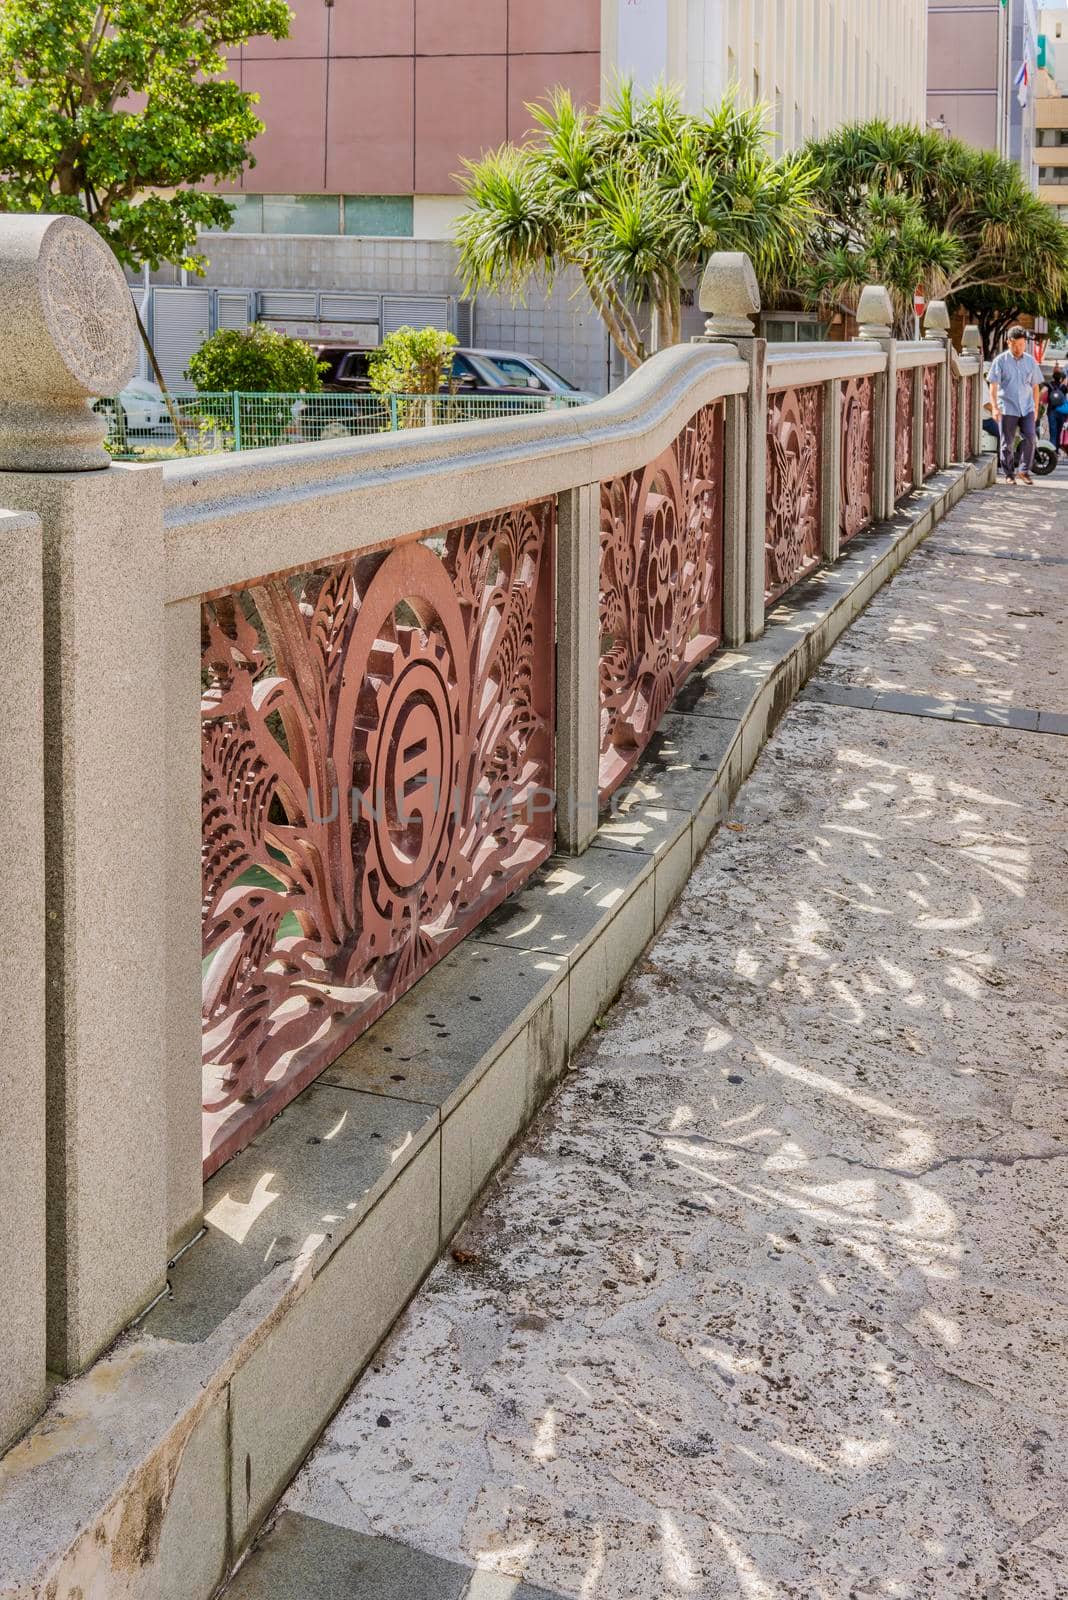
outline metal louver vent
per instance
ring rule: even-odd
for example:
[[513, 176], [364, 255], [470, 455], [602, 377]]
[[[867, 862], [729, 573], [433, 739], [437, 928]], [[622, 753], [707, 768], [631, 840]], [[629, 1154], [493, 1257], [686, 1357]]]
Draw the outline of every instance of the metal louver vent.
[[152, 290], [153, 312], [152, 340], [158, 361], [168, 386], [180, 388], [187, 386], [185, 371], [189, 358], [210, 333], [210, 291], [184, 288], [156, 288]]
[[216, 295], [216, 325], [218, 329], [243, 329], [248, 326], [250, 318], [250, 298], [247, 292], [218, 291]]
[[383, 333], [388, 334], [403, 326], [411, 326], [416, 328], [433, 327], [449, 332], [449, 298], [442, 296], [384, 296], [383, 301]]
[[379, 318], [380, 302], [378, 295], [358, 294], [324, 293], [320, 297], [320, 307], [319, 316], [321, 321], [336, 321], [366, 323], [377, 322]]
[[317, 296], [314, 291], [292, 293], [272, 291], [262, 291], [259, 296], [258, 314], [260, 318], [288, 319], [299, 320], [305, 319], [314, 320], [317, 315]]
[[454, 331], [461, 347], [471, 348], [474, 344], [474, 300], [459, 300], [455, 307], [455, 324]]

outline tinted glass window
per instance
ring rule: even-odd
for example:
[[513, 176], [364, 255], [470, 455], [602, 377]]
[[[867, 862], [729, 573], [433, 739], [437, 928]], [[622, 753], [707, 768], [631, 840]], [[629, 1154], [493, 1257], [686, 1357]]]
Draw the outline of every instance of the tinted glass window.
[[411, 196], [369, 195], [344, 195], [344, 231], [346, 235], [361, 236], [392, 236], [411, 237], [413, 233], [413, 201]]
[[522, 386], [530, 386], [530, 379], [534, 379], [538, 387], [545, 387], [544, 381], [534, 370], [530, 365], [516, 358], [505, 356], [495, 356], [492, 363], [501, 371], [510, 382]]
[[339, 201], [337, 195], [264, 195], [263, 200], [263, 232], [268, 233], [323, 235], [337, 235], [339, 231]]
[[531, 364], [537, 372], [546, 377], [552, 382], [567, 390], [576, 390], [576, 386], [542, 361], [538, 359], [533, 359]]

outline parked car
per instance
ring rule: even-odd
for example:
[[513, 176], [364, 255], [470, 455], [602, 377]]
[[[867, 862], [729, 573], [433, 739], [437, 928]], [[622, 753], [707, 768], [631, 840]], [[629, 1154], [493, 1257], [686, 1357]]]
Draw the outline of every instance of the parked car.
[[[324, 393], [298, 403], [301, 434], [308, 439], [339, 437], [347, 434], [379, 431], [389, 426], [389, 402], [370, 390], [369, 367], [377, 352], [371, 350], [324, 346], [317, 348], [318, 359], [330, 363], [323, 375]], [[451, 374], [442, 392], [502, 399], [509, 397], [528, 399], [535, 394], [564, 405], [593, 401], [594, 395], [580, 390], [536, 356], [508, 351], [464, 348], [453, 351]], [[338, 395], [351, 396], [351, 404], [338, 403]]]
[[117, 403], [121, 405], [126, 431], [135, 433], [150, 432], [169, 424], [169, 416], [163, 391], [155, 382], [143, 379], [132, 379], [115, 400], [111, 399], [96, 402], [94, 409], [101, 412], [114, 411]]

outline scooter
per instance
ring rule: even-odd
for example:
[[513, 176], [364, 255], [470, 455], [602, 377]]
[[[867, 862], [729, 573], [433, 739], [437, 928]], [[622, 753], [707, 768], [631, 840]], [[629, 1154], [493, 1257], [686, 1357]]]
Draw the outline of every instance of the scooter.
[[[1044, 477], [1051, 475], [1056, 469], [1059, 459], [1059, 448], [1048, 441], [1039, 441], [1036, 445], [1032, 468], [1034, 475]], [[1019, 459], [1020, 445], [1017, 449], [1017, 463]], [[1063, 438], [1061, 447], [1063, 449]]]
[[1061, 452], [1068, 449], [1068, 422], [1061, 429], [1059, 442], [1056, 446], [1050, 441], [1041, 441], [1037, 444], [1033, 468], [1035, 475], [1044, 477], [1052, 474], [1058, 465]]

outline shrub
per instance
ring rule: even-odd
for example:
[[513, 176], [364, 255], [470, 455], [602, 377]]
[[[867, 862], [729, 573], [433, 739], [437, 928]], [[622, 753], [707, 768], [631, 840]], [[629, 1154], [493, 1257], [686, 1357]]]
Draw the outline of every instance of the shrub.
[[409, 326], [404, 326], [386, 336], [380, 351], [372, 361], [369, 368], [370, 386], [376, 393], [436, 395], [451, 372], [453, 349], [459, 344], [455, 335], [432, 327], [417, 330]]
[[321, 373], [329, 363], [317, 361], [313, 348], [304, 341], [259, 325], [243, 330], [219, 330], [204, 342], [190, 359], [186, 375], [199, 392], [319, 392], [322, 388]]

